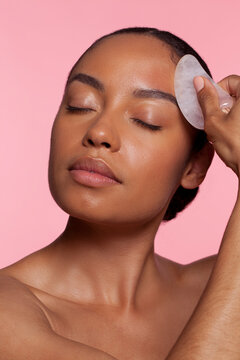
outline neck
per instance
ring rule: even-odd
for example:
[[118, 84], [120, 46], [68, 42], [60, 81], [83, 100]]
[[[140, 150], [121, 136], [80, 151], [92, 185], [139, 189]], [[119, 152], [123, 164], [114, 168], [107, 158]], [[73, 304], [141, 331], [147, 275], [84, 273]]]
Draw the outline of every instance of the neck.
[[70, 216], [64, 232], [49, 246], [52, 268], [56, 269], [56, 278], [53, 283], [57, 281], [67, 285], [68, 289], [64, 288], [64, 293], [72, 294], [75, 301], [98, 305], [110, 305], [120, 307], [126, 309], [135, 308], [139, 303], [143, 303], [149, 300], [150, 295], [155, 296], [159, 291], [161, 286], [160, 281], [159, 266], [156, 261], [156, 255], [154, 252], [154, 239], [158, 226], [153, 224], [131, 225], [110, 225], [91, 223], [74, 218]]

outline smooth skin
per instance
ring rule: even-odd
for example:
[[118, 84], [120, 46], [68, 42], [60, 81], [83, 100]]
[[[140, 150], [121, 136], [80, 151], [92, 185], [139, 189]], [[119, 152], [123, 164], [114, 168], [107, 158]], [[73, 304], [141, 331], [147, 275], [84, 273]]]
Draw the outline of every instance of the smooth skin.
[[[240, 318], [239, 314], [240, 300], [240, 189], [238, 185], [238, 190], [234, 207], [225, 230], [217, 258], [207, 285], [196, 308], [193, 313], [189, 322], [166, 358], [166, 360], [199, 360], [203, 359], [230, 360], [240, 360]], [[231, 75], [219, 82], [219, 85], [235, 98], [234, 105], [228, 114], [223, 113], [219, 107], [218, 99], [216, 91], [210, 81], [205, 78], [198, 77], [194, 79], [195, 87], [198, 92], [198, 99], [204, 115], [205, 123], [205, 130], [219, 157], [225, 162], [226, 166], [232, 169], [239, 179], [240, 175], [240, 144], [239, 140], [240, 128], [240, 76], [235, 75]]]
[[[100, 90], [88, 84], [74, 80], [65, 90], [63, 98], [53, 125], [49, 163], [49, 183], [51, 192], [56, 202], [69, 216], [66, 227], [60, 236], [49, 245], [9, 266], [0, 270], [0, 306], [2, 310], [0, 321], [0, 360], [16, 360], [29, 359], [48, 360], [53, 359], [66, 360], [75, 359], [162, 360], [166, 358], [186, 326], [207, 284], [217, 259], [217, 254], [186, 265], [179, 264], [154, 253], [154, 238], [170, 201], [179, 184], [192, 190], [203, 182], [213, 157], [215, 144], [207, 143], [199, 153], [193, 154], [191, 150], [197, 132], [183, 117], [177, 105], [165, 99], [151, 98], [137, 98], [132, 94], [137, 88], [158, 89], [174, 95], [174, 74], [176, 65], [169, 47], [157, 39], [140, 35], [121, 34], [105, 40], [83, 57], [71, 76], [82, 73], [92, 76], [103, 84], [105, 90]], [[106, 187], [97, 188], [81, 185], [73, 180], [67, 168], [80, 157], [87, 155], [105, 160], [122, 182]], [[65, 108], [69, 105], [91, 109], [83, 113], [71, 113]], [[155, 131], [139, 125], [134, 118], [162, 128]], [[233, 118], [239, 118], [239, 109], [231, 112]], [[219, 151], [219, 155], [225, 162], [225, 155]], [[213, 134], [218, 136], [218, 131], [214, 127]]]

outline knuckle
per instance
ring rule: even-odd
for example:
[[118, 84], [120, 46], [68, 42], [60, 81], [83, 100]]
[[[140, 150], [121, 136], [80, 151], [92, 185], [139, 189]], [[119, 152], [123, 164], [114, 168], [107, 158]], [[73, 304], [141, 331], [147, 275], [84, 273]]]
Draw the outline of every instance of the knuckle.
[[217, 105], [215, 95], [212, 89], [208, 89], [210, 90], [206, 92], [199, 93], [199, 98], [198, 98], [201, 105], [205, 108], [205, 112], [213, 111], [213, 108], [216, 112], [217, 108]]
[[210, 97], [209, 94], [202, 90], [202, 91], [199, 92], [198, 97], [200, 101], [204, 103], [205, 102], [209, 101]]
[[215, 115], [217, 114], [213, 114], [211, 113], [209, 114], [208, 114], [205, 120], [206, 123], [211, 124], [215, 124], [218, 119], [219, 118]]
[[231, 80], [229, 81], [234, 80], [239, 80], [240, 78], [240, 76], [236, 74], [231, 74], [227, 76], [222, 80], [228, 81]]
[[214, 133], [218, 123], [217, 122], [218, 119], [216, 115], [214, 114], [209, 114], [204, 120], [204, 130], [207, 134], [207, 137], [210, 137], [211, 142], [212, 140], [212, 138], [211, 138]]
[[240, 79], [240, 76], [236, 74], [232, 74], [226, 77], [229, 78]]
[[212, 127], [205, 123], [204, 128], [205, 133], [206, 131], [207, 139], [210, 140], [211, 140], [214, 132], [212, 131]]

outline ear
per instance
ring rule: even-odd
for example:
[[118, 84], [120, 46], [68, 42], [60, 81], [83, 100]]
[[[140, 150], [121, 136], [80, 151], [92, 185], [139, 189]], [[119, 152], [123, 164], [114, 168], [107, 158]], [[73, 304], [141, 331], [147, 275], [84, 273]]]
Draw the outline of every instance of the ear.
[[208, 142], [207, 143], [198, 152], [194, 153], [190, 159], [181, 179], [180, 183], [184, 188], [188, 189], [192, 189], [197, 187], [201, 184], [205, 177], [208, 169], [212, 161], [214, 154], [215, 151], [213, 145]]

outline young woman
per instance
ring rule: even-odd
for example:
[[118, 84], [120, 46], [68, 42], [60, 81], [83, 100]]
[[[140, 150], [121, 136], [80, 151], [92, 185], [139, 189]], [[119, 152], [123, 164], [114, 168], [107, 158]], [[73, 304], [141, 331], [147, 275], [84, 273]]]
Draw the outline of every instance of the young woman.
[[98, 40], [82, 55], [69, 74], [62, 101], [52, 128], [49, 168], [49, 183], [51, 192], [56, 202], [69, 216], [66, 227], [60, 236], [47, 246], [0, 270], [0, 360], [38, 359], [117, 360], [240, 359], [240, 320], [239, 316], [240, 294], [240, 224], [240, 206], [239, 193], [221, 244], [219, 253], [187, 265], [178, 264], [154, 253], [154, 239], [160, 223], [174, 218], [195, 196], [210, 166], [215, 150], [222, 160], [239, 176], [240, 148], [240, 104], [240, 78], [233, 75], [222, 80], [219, 84], [234, 97], [234, 106], [227, 115], [220, 110], [215, 89], [207, 79], [195, 78], [195, 86], [205, 119], [205, 132], [193, 128], [181, 114], [174, 95], [174, 75], [177, 62], [186, 52], [195, 55], [210, 75], [207, 66], [195, 51], [182, 40], [170, 33], [150, 28], [127, 28], [108, 35]]

